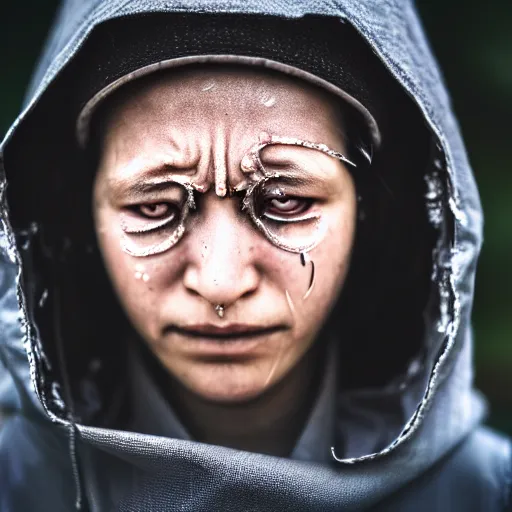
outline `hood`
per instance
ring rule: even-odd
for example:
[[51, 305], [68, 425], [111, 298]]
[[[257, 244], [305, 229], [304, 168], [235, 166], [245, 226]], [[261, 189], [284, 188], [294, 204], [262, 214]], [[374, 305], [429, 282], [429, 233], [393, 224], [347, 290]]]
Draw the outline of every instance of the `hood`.
[[[481, 422], [485, 406], [472, 387], [470, 316], [476, 263], [481, 243], [482, 217], [477, 190], [443, 82], [411, 2], [403, 0], [318, 2], [203, 1], [69, 0], [63, 3], [31, 84], [24, 107], [1, 145], [0, 313], [1, 317], [0, 360], [4, 366], [0, 380], [0, 407], [68, 432], [77, 493], [94, 510], [158, 510], [170, 507], [177, 510], [357, 510], [370, 507], [432, 466]], [[339, 54], [358, 45], [380, 77], [391, 118], [399, 104], [402, 130], [388, 129], [399, 143], [387, 145], [384, 129], [382, 166], [403, 153], [401, 173], [381, 178], [381, 189], [391, 188], [392, 213], [385, 220], [400, 219], [400, 252], [381, 258], [361, 253], [348, 284], [356, 305], [349, 325], [351, 344], [340, 351], [347, 362], [338, 394], [338, 431], [343, 443], [333, 449], [334, 465], [316, 465], [193, 442], [140, 434], [112, 428], [104, 414], [117, 403], [116, 376], [122, 361], [119, 345], [106, 350], [95, 336], [92, 324], [98, 324], [112, 339], [120, 336], [110, 325], [119, 313], [111, 308], [109, 290], [103, 290], [101, 270], [83, 224], [74, 221], [76, 211], [89, 208], [75, 192], [86, 185], [79, 173], [88, 163], [69, 136], [76, 130], [65, 113], [80, 108], [75, 93], [84, 84], [70, 82], [70, 77], [108, 76], [111, 82], [120, 76], [107, 75], [121, 33], [128, 34], [145, 23], [167, 35], [175, 24], [189, 22], [198, 26], [242, 21], [249, 26], [263, 19], [275, 24], [301, 22], [328, 23], [331, 42], [340, 39]], [[381, 218], [372, 223], [374, 238], [360, 247], [378, 249], [395, 243]], [[55, 205], [71, 194], [67, 216]], [[82, 294], [94, 293], [95, 302], [84, 306]], [[375, 229], [391, 238], [376, 242]], [[115, 492], [103, 482], [116, 479]], [[386, 305], [385, 293], [399, 298]], [[143, 45], [135, 36], [131, 38], [134, 45]]]

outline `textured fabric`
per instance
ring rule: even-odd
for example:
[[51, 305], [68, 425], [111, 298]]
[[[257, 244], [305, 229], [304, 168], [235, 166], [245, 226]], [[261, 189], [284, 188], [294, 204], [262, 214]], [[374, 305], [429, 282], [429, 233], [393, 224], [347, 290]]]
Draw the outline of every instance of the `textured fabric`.
[[510, 467], [507, 467], [507, 460], [502, 454], [510, 451], [510, 447], [501, 436], [487, 429], [478, 429], [465, 442], [455, 448], [448, 457], [443, 458], [432, 468], [401, 492], [389, 497], [371, 511], [380, 512], [429, 512], [433, 510], [464, 511], [505, 510], [510, 501], [504, 498], [503, 485], [510, 477]]
[[[2, 363], [1, 407], [10, 409], [0, 435], [0, 510], [5, 511], [71, 510], [78, 504], [93, 511], [126, 510], [238, 511], [242, 510], [291, 511], [388, 510], [411, 510], [417, 499], [426, 510], [470, 510], [490, 512], [502, 510], [510, 493], [510, 442], [489, 435], [480, 429], [486, 403], [472, 388], [471, 337], [470, 319], [476, 263], [481, 243], [482, 217], [478, 194], [449, 100], [411, 2], [403, 0], [277, 1], [254, 0], [230, 1], [69, 0], [63, 3], [33, 79], [24, 108], [2, 143], [0, 242], [0, 359]], [[424, 200], [436, 238], [432, 269], [432, 297], [425, 311], [425, 339], [421, 350], [405, 374], [378, 390], [354, 389], [342, 394], [337, 404], [337, 434], [347, 441], [334, 465], [313, 464], [187, 441], [110, 429], [90, 421], [81, 421], [81, 410], [76, 415], [69, 397], [60, 332], [51, 329], [42, 313], [52, 311], [47, 317], [58, 321], [61, 302], [37, 259], [57, 261], [66, 248], [79, 246], [68, 231], [60, 250], [49, 251], [48, 234], [29, 222], [47, 215], [39, 193], [59, 166], [78, 173], [82, 156], [73, 152], [73, 116], [82, 106], [74, 93], [89, 82], [89, 74], [115, 80], [102, 56], [116, 49], [97, 45], [115, 24], [147, 19], [150, 13], [224, 13], [250, 22], [252, 14], [270, 18], [268, 23], [308, 23], [308, 15], [332, 16], [326, 38], [336, 38], [336, 27], [351, 27], [368, 49], [372, 66], [414, 104], [433, 141], [427, 168], [410, 169], [426, 180]], [[56, 203], [69, 192], [66, 181], [55, 179], [51, 203]], [[366, 446], [351, 441], [354, 432], [363, 432]], [[456, 493], [470, 499], [452, 499], [453, 481], [457, 481]], [[384, 424], [386, 435], [379, 439], [372, 435]], [[57, 163], [56, 153], [67, 153], [69, 160]], [[91, 375], [102, 371], [90, 360]], [[85, 389], [82, 394], [94, 396], [95, 388]], [[308, 48], [302, 48], [303, 61], [307, 61]], [[82, 415], [92, 417], [96, 411], [88, 410]], [[340, 44], [340, 56], [347, 49]], [[84, 325], [77, 321], [76, 332]], [[74, 216], [67, 214], [63, 224]]]

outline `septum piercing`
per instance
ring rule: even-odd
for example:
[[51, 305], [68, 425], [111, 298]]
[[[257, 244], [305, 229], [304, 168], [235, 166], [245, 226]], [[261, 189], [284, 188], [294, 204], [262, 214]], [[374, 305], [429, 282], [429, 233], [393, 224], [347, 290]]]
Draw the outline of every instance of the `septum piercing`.
[[220, 317], [218, 318], [222, 318], [224, 317], [225, 309], [223, 305], [219, 304], [218, 304], [214, 306], [214, 309], [217, 314]]

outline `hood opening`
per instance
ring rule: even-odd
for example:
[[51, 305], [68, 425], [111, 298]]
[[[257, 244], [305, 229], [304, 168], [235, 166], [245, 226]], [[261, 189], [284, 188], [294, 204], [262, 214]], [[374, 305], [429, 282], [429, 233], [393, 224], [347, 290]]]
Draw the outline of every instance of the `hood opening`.
[[[423, 390], [413, 396], [414, 408], [420, 402], [438, 347], [425, 343], [433, 326], [427, 323], [428, 311], [439, 311], [450, 274], [439, 270], [435, 259], [452, 244], [452, 230], [444, 214], [448, 200], [443, 152], [436, 148], [422, 113], [354, 29], [336, 19], [313, 17], [291, 20], [260, 16], [151, 14], [107, 21], [95, 28], [80, 50], [49, 87], [4, 148], [11, 222], [18, 235], [18, 245], [23, 263], [24, 288], [34, 330], [41, 337], [41, 347], [34, 341], [36, 387], [51, 413], [57, 418], [66, 419], [66, 409], [61, 388], [63, 376], [58, 360], [56, 325], [59, 321], [77, 422], [94, 425], [120, 424], [126, 411], [123, 406], [122, 392], [125, 368], [127, 322], [115, 299], [93, 238], [90, 202], [94, 161], [77, 147], [74, 127], [78, 113], [93, 93], [137, 65], [158, 60], [176, 46], [176, 26], [187, 34], [190, 54], [197, 51], [197, 37], [218, 30], [232, 34], [249, 34], [245, 40], [218, 40], [218, 46], [208, 48], [210, 53], [233, 53], [226, 48], [235, 43], [241, 54], [276, 57], [270, 47], [275, 33], [303, 35], [294, 39], [295, 54], [289, 47], [281, 56], [329, 81], [343, 75], [343, 55], [350, 54], [362, 74], [342, 77], [345, 85], [374, 115], [382, 130], [382, 149], [376, 154], [368, 175], [360, 182], [361, 205], [354, 252], [348, 280], [327, 329], [339, 334], [341, 367], [341, 393], [364, 389], [403, 389], [413, 378], [420, 378]], [[394, 424], [389, 435], [376, 448], [382, 449], [403, 430], [406, 421]], [[269, 47], [249, 45], [251, 34], [269, 43]], [[166, 34], [158, 48], [153, 45], [150, 33]], [[309, 47], [306, 35], [324, 41], [320, 48]], [[56, 304], [56, 288], [61, 299]]]

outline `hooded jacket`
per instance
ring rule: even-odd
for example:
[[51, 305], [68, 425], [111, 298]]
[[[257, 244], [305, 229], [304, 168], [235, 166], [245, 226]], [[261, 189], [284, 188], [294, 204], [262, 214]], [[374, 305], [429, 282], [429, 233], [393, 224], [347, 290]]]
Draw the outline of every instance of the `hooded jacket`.
[[[278, 511], [502, 511], [511, 506], [512, 459], [510, 441], [481, 426], [486, 410], [484, 398], [472, 389], [471, 334], [470, 320], [475, 270], [482, 237], [482, 216], [477, 190], [443, 83], [411, 3], [403, 0], [374, 1], [224, 1], [67, 0], [62, 6], [35, 74], [24, 107], [2, 143], [1, 173], [0, 290], [0, 409], [4, 412], [0, 434], [0, 507], [1, 511], [138, 510], [226, 511], [253, 510]], [[74, 126], [65, 114], [79, 109], [90, 93], [87, 82], [115, 80], [115, 49], [122, 46], [128, 53], [117, 57], [129, 59], [129, 45], [117, 46], [121, 32], [137, 47], [151, 52], [131, 29], [145, 23], [170, 34], [176, 20], [203, 20], [202, 30], [228, 19], [243, 19], [249, 26], [262, 17], [276, 24], [318, 17], [329, 22], [329, 39], [340, 37], [340, 55], [347, 32], [366, 48], [368, 63], [379, 73], [378, 91], [403, 103], [403, 137], [412, 118], [420, 121], [415, 133], [423, 135], [427, 147], [410, 149], [406, 179], [405, 203], [421, 204], [428, 220], [423, 224], [413, 215], [402, 223], [426, 243], [421, 250], [429, 266], [426, 298], [414, 299], [404, 279], [375, 281], [366, 291], [378, 295], [378, 282], [404, 297], [383, 315], [369, 308], [352, 325], [353, 338], [368, 332], [372, 342], [358, 352], [356, 343], [345, 353], [359, 363], [339, 388], [336, 411], [339, 445], [335, 446], [331, 463], [310, 463], [132, 431], [106, 417], [117, 409], [119, 383], [115, 377], [118, 347], [101, 359], [93, 337], [81, 342], [86, 324], [107, 324], [112, 317], [80, 308], [69, 284], [71, 274], [81, 276], [89, 288], [96, 287], [95, 277], [87, 271], [90, 248], [79, 222], [65, 217], [55, 203], [85, 207], [76, 193], [82, 184], [78, 176], [86, 158], [73, 146]], [[393, 332], [413, 334], [416, 340], [393, 345]], [[368, 327], [377, 317], [385, 333], [378, 341]], [[410, 255], [404, 247], [398, 266], [411, 267]], [[375, 272], [386, 273], [373, 259], [363, 259], [364, 264], [377, 266]], [[411, 316], [422, 329], [407, 328]], [[369, 346], [375, 354], [363, 354]]]

